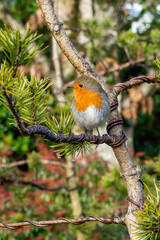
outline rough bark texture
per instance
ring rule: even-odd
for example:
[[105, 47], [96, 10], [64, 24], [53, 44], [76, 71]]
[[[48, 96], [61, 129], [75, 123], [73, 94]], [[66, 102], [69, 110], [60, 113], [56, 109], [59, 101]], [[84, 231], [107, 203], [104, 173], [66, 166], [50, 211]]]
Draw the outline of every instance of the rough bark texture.
[[[110, 90], [109, 88], [103, 81], [100, 77], [90, 66], [80, 55], [71, 42], [67, 36], [63, 28], [62, 24], [57, 18], [53, 10], [49, 0], [37, 0], [38, 3], [43, 14], [45, 20], [49, 29], [55, 38], [63, 53], [67, 56], [69, 60], [73, 65], [80, 73], [87, 74], [95, 78], [95, 80], [99, 82], [105, 91], [108, 96], [111, 105], [115, 102], [117, 98], [117, 94], [115, 89]], [[126, 183], [128, 194], [128, 196], [141, 206], [143, 205], [144, 196], [143, 195], [143, 187], [140, 179], [141, 177], [141, 172], [140, 168], [135, 165], [131, 157], [125, 144], [124, 144], [119, 147], [113, 149], [113, 150], [121, 168], [121, 172], [124, 179]], [[135, 220], [135, 216], [133, 214], [134, 211], [138, 210], [138, 207], [131, 203], [130, 203], [128, 208], [128, 212], [125, 218], [125, 222], [128, 228], [129, 235], [132, 240], [137, 239], [134, 235], [135, 228], [131, 225], [133, 224], [132, 220]], [[120, 137], [122, 134], [122, 129], [120, 125], [112, 128], [110, 132], [111, 135]], [[110, 115], [109, 122], [119, 118], [119, 114], [117, 110], [113, 110]]]

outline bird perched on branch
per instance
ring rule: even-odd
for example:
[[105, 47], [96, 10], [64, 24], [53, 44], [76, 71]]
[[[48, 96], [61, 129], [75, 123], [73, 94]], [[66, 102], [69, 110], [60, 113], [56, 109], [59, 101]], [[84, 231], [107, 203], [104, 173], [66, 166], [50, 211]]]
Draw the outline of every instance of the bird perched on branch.
[[85, 131], [85, 134], [92, 134], [94, 128], [98, 128], [97, 129], [99, 135], [98, 127], [104, 125], [108, 119], [108, 118], [110, 111], [109, 101], [107, 96], [98, 82], [93, 78], [86, 75], [82, 75], [76, 80], [75, 80], [73, 84], [68, 86], [69, 87], [73, 88], [74, 93], [74, 97], [72, 101], [71, 110], [72, 110], [74, 119], [77, 125]]

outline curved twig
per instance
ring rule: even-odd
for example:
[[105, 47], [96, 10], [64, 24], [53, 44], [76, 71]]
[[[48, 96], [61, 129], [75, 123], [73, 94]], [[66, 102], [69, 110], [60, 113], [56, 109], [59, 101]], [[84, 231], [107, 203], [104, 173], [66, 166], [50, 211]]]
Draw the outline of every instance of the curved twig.
[[140, 84], [145, 82], [149, 84], [152, 83], [157, 83], [158, 81], [156, 76], [154, 75], [152, 76], [143, 76], [135, 77], [126, 82], [122, 83], [118, 83], [114, 85], [112, 89], [115, 90], [115, 91], [117, 95], [118, 96], [122, 91], [132, 88], [132, 87]]

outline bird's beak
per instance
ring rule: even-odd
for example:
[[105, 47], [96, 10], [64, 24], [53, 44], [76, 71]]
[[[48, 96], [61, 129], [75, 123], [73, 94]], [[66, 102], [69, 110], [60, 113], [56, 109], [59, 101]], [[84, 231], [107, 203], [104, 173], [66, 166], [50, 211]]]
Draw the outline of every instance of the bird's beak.
[[72, 85], [68, 85], [67, 88], [76, 88]]

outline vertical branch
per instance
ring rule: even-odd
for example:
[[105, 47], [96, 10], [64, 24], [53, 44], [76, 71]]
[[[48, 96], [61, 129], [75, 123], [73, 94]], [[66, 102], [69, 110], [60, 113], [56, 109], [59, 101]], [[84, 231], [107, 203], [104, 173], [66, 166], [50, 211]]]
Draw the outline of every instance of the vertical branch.
[[[74, 218], [80, 218], [78, 217], [82, 216], [82, 206], [80, 200], [79, 194], [77, 188], [77, 183], [76, 176], [75, 165], [72, 154], [68, 158], [67, 156], [66, 173], [68, 181], [68, 189], [74, 189], [70, 191], [70, 197], [72, 205], [72, 210]], [[83, 240], [87, 239], [83, 232], [79, 230], [77, 230], [77, 240]]]
[[[134, 200], [136, 203], [142, 207], [144, 202], [144, 196], [143, 187], [141, 179], [141, 175], [142, 173], [140, 167], [136, 166], [133, 161], [130, 155], [125, 143], [124, 142], [121, 146], [114, 148], [113, 149], [115, 155], [119, 163], [121, 169], [121, 173], [125, 181], [129, 198]], [[131, 240], [135, 240], [136, 238], [135, 234], [134, 233], [136, 230], [134, 226], [133, 221], [137, 222], [136, 221], [136, 216], [132, 213], [140, 209], [135, 205], [133, 203], [129, 203], [128, 211], [125, 217], [125, 222], [127, 226], [130, 237]], [[113, 127], [110, 131], [110, 135], [112, 136], [116, 136], [120, 137], [122, 134], [122, 129], [120, 125]], [[113, 111], [112, 111], [109, 118], [109, 122], [110, 122], [120, 117], [117, 109]]]
[[[52, 36], [52, 61], [54, 66], [55, 72], [55, 81], [54, 79], [55, 84], [53, 86], [53, 91], [56, 96], [58, 101], [61, 106], [64, 106], [66, 102], [65, 96], [62, 90], [63, 83], [61, 69], [59, 55], [58, 50], [58, 46], [55, 39]], [[54, 0], [54, 9], [57, 14], [58, 14], [58, 5], [57, 0]]]

